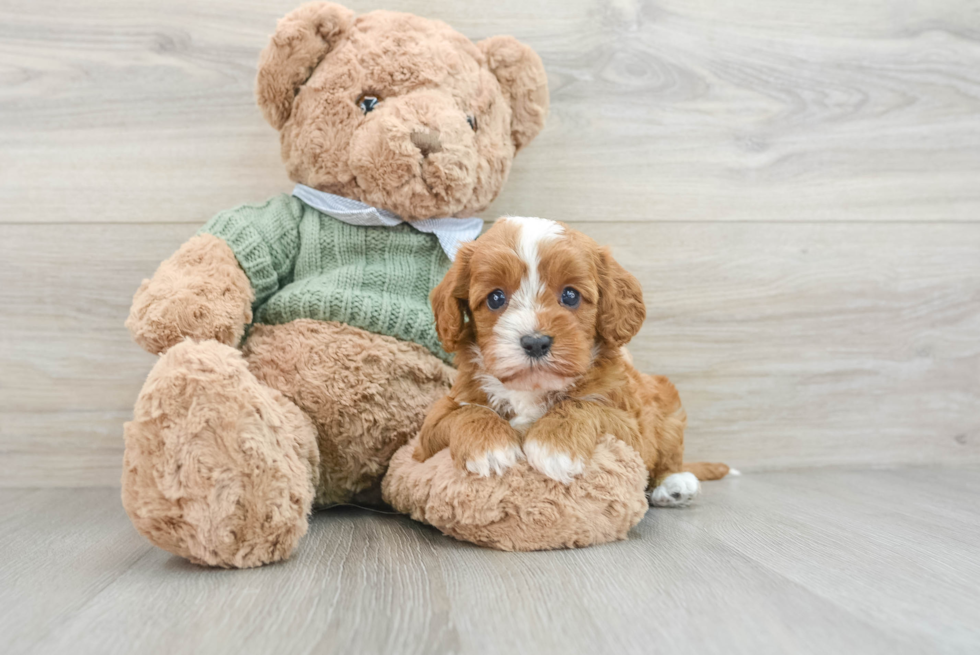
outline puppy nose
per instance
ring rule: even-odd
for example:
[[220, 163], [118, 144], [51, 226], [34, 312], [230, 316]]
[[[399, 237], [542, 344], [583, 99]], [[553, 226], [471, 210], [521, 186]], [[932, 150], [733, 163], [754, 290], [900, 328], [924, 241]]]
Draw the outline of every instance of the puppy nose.
[[533, 358], [540, 358], [544, 356], [548, 353], [554, 340], [550, 336], [542, 335], [524, 335], [520, 341], [521, 345], [527, 355]]
[[411, 132], [410, 137], [412, 142], [421, 152], [424, 157], [440, 152], [442, 149], [439, 132], [428, 130], [418, 130]]

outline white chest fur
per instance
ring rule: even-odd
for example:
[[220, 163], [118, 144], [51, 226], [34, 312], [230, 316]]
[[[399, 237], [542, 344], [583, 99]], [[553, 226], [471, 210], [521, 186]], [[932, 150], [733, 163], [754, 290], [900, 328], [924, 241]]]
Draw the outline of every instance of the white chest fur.
[[540, 418], [546, 413], [553, 401], [555, 393], [547, 391], [522, 391], [508, 389], [497, 379], [489, 375], [482, 375], [480, 379], [481, 388], [486, 395], [491, 408], [503, 415], [508, 415], [512, 416], [509, 422], [516, 431], [523, 434]]

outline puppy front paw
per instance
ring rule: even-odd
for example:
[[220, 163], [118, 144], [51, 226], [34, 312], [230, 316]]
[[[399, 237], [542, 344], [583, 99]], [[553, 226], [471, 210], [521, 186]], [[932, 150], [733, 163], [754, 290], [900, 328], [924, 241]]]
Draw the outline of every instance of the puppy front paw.
[[524, 442], [524, 452], [530, 466], [550, 478], [566, 485], [570, 484], [574, 478], [583, 473], [585, 462], [581, 457], [574, 457], [568, 453], [556, 450], [545, 444], [534, 440]]
[[494, 474], [502, 475], [524, 457], [518, 438], [511, 428], [494, 414], [489, 422], [480, 415], [478, 423], [479, 429], [459, 429], [450, 439], [449, 448], [453, 460], [459, 468], [484, 477], [489, 477]]
[[700, 484], [696, 476], [689, 472], [671, 474], [657, 487], [650, 492], [648, 496], [651, 505], [661, 507], [679, 507], [688, 505], [700, 492]]
[[484, 451], [467, 458], [465, 465], [465, 469], [482, 477], [489, 477], [493, 474], [503, 475], [505, 471], [515, 465], [518, 460], [524, 459], [524, 452], [515, 444], [508, 445]]

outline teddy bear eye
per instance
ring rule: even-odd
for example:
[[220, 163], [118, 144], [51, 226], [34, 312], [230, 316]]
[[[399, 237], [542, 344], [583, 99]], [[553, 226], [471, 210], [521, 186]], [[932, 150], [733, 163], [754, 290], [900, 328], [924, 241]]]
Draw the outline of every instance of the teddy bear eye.
[[359, 99], [358, 104], [363, 113], [366, 114], [375, 109], [380, 100], [376, 96], [364, 95]]
[[560, 299], [561, 304], [572, 309], [578, 307], [581, 301], [581, 296], [578, 291], [571, 287], [565, 287], [562, 292]]
[[466, 119], [472, 130], [475, 131], [477, 130], [477, 122], [475, 117], [473, 116], [467, 116]]
[[496, 289], [489, 294], [488, 293], [487, 302], [488, 307], [492, 310], [500, 309], [506, 303], [506, 294], [500, 289]]

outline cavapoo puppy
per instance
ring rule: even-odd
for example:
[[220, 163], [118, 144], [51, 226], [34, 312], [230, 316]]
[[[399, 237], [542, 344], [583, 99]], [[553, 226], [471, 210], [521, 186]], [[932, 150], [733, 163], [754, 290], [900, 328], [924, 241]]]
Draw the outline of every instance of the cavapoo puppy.
[[640, 454], [650, 474], [650, 501], [657, 506], [687, 505], [700, 491], [698, 479], [718, 479], [730, 470], [723, 464], [683, 464], [683, 436], [687, 417], [676, 390], [667, 378], [639, 374], [624, 346], [641, 328], [646, 313], [640, 283], [591, 238], [558, 222], [537, 218], [508, 217], [500, 220], [477, 241], [462, 246], [447, 276], [430, 294], [439, 337], [446, 351], [455, 352], [458, 375], [450, 394], [434, 404], [423, 425], [415, 458], [423, 461], [448, 445], [455, 464], [478, 475], [501, 474], [521, 458], [549, 478], [568, 484], [583, 471], [600, 437], [608, 433], [625, 441]]

